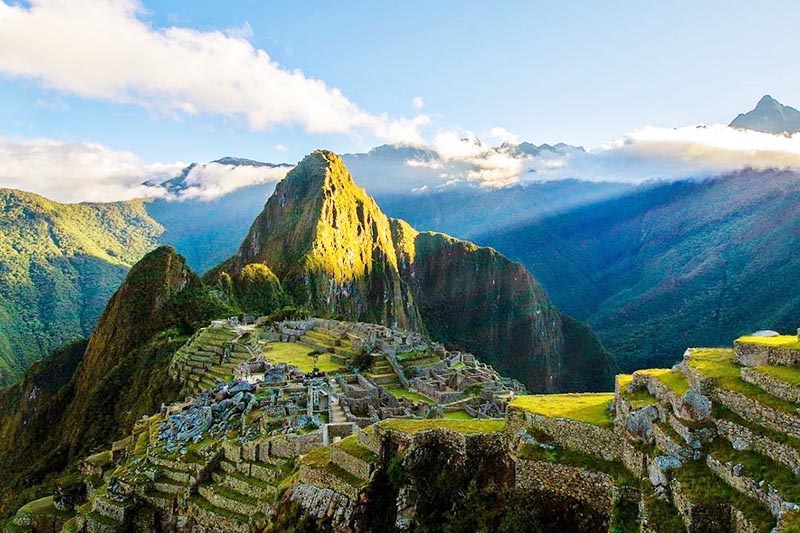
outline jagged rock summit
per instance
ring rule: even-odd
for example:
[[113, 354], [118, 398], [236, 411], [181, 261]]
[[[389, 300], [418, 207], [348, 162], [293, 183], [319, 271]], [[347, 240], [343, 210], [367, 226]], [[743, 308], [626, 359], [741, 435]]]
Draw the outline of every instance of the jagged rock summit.
[[800, 111], [789, 106], [783, 105], [769, 95], [764, 95], [753, 110], [739, 115], [730, 123], [731, 127], [747, 129], [766, 133], [779, 134], [785, 133], [792, 134], [800, 131]]
[[596, 387], [611, 379], [610, 360], [587, 326], [562, 317], [533, 277], [522, 267], [493, 250], [437, 233], [418, 232], [403, 221], [388, 218], [364, 190], [356, 185], [341, 158], [330, 151], [318, 150], [305, 158], [279, 183], [236, 254], [206, 275], [206, 283], [225, 283], [228, 277], [235, 280], [250, 264], [264, 264], [275, 274], [296, 305], [305, 306], [318, 315], [369, 322], [429, 333], [433, 338], [478, 354], [481, 358], [534, 390], [583, 389], [595, 387], [590, 384], [575, 382], [580, 367], [590, 364], [599, 369]]

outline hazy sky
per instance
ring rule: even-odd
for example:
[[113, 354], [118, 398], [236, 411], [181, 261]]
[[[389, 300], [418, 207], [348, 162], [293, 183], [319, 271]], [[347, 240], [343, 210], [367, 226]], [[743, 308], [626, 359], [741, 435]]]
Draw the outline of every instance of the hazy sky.
[[471, 2], [467, 0], [426, 2], [299, 2], [164, 0], [140, 3], [135, 0], [0, 0], [0, 156], [50, 161], [55, 176], [59, 166], [79, 170], [94, 160], [98, 177], [117, 179], [129, 167], [128, 183], [160, 171], [167, 175], [181, 162], [206, 161], [229, 155], [290, 164], [318, 146], [341, 152], [363, 151], [386, 142], [430, 143], [473, 135], [492, 144], [508, 139], [602, 147], [648, 125], [665, 130], [699, 123], [726, 124], [738, 113], [751, 109], [766, 92], [788, 105], [800, 103], [797, 30], [800, 25], [800, 5], [791, 1]]

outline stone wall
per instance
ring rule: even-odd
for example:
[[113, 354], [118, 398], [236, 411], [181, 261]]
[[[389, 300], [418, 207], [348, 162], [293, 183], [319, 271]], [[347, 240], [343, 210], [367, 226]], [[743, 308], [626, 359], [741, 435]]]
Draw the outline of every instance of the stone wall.
[[739, 393], [723, 389], [716, 389], [714, 393], [718, 401], [746, 420], [795, 437], [800, 438], [800, 417], [768, 407]]
[[615, 491], [614, 480], [607, 474], [596, 472], [592, 472], [582, 468], [562, 465], [556, 463], [518, 459], [515, 462], [516, 488], [522, 490], [545, 491], [567, 496], [586, 504], [598, 511], [611, 516], [615, 500]]
[[791, 447], [755, 433], [744, 427], [729, 421], [722, 419], [718, 419], [715, 421], [719, 434], [724, 437], [733, 444], [746, 449], [751, 449], [770, 458], [774, 461], [782, 464], [793, 471], [796, 475], [800, 475], [800, 452]]
[[729, 504], [699, 505], [692, 501], [678, 480], [673, 478], [670, 483], [670, 489], [674, 505], [683, 518], [688, 533], [697, 533], [711, 531], [733, 531], [731, 527], [731, 508]]
[[749, 367], [743, 367], [741, 370], [741, 378], [748, 383], [755, 385], [773, 395], [791, 402], [800, 402], [800, 387], [780, 380]]
[[793, 366], [800, 366], [800, 350], [796, 350], [754, 343], [745, 343], [737, 341], [734, 344], [734, 361], [743, 366], [752, 367], [770, 365]]
[[533, 429], [545, 433], [552, 438], [554, 442], [563, 447], [576, 451], [607, 460], [621, 460], [623, 453], [623, 445], [624, 439], [610, 428], [604, 428], [590, 424], [562, 418], [551, 418], [529, 412], [516, 408], [509, 408], [507, 413], [506, 434], [513, 435], [521, 430]]
[[773, 489], [765, 489], [759, 486], [758, 482], [747, 476], [746, 472], [742, 475], [736, 475], [734, 472], [734, 465], [720, 462], [711, 455], [706, 455], [706, 462], [709, 468], [729, 485], [747, 496], [757, 500], [769, 507], [773, 515], [776, 517], [780, 514], [784, 506], [784, 500], [780, 494]]
[[327, 488], [347, 497], [352, 502], [357, 502], [360, 494], [360, 489], [352, 486], [326, 468], [316, 468], [303, 463], [300, 468], [299, 477], [299, 481], [321, 488]]
[[332, 462], [344, 470], [361, 479], [365, 480], [369, 480], [374, 469], [374, 465], [352, 455], [337, 446], [330, 447], [330, 458]]

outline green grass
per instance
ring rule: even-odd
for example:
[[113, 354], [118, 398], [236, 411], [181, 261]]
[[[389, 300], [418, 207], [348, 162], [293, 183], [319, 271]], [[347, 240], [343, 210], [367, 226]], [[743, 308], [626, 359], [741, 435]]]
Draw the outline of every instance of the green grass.
[[525, 395], [514, 397], [509, 406], [545, 416], [557, 418], [564, 418], [587, 423], [603, 427], [609, 427], [613, 425], [613, 417], [609, 410], [609, 406], [614, 398], [614, 393], [571, 393], [567, 394]]
[[680, 372], [669, 369], [649, 369], [637, 371], [638, 374], [642, 374], [653, 377], [669, 388], [673, 392], [680, 397], [688, 391], [690, 387], [686, 377]]
[[435, 429], [446, 429], [465, 434], [493, 433], [503, 431], [505, 424], [505, 420], [485, 419], [462, 420], [440, 419], [389, 419], [378, 423], [382, 428], [389, 429], [412, 435], [426, 430]]
[[780, 336], [768, 337], [745, 336], [739, 337], [736, 341], [741, 343], [754, 344], [790, 349], [800, 350], [800, 342], [796, 335], [778, 335]]
[[636, 409], [642, 408], [651, 405], [655, 404], [659, 401], [644, 388], [628, 391], [628, 387], [632, 384], [633, 378], [632, 374], [621, 374], [616, 376], [616, 381], [620, 396], [625, 399], [630, 406]]
[[378, 460], [378, 456], [374, 453], [358, 444], [357, 437], [356, 435], [352, 435], [337, 443], [335, 446], [342, 449], [349, 454], [368, 463], [373, 463]]
[[741, 367], [733, 361], [733, 349], [710, 348], [692, 349], [692, 354], [688, 361], [689, 366], [704, 376], [712, 379], [716, 387], [740, 393], [767, 406], [797, 416], [797, 405], [774, 396], [753, 385], [742, 380], [740, 376]]
[[763, 366], [753, 369], [761, 373], [793, 385], [800, 386], [800, 367], [778, 366]]
[[744, 419], [724, 406], [717, 406], [713, 414], [714, 418], [723, 419], [748, 429], [756, 434], [766, 437], [778, 443], [784, 444], [797, 450], [800, 450], [800, 439], [786, 435], [786, 434], [756, 424]]
[[18, 513], [24, 514], [39, 515], [71, 516], [73, 512], [67, 511], [62, 511], [57, 509], [54, 504], [54, 496], [48, 496], [43, 498], [32, 501], [28, 503], [19, 509]]
[[313, 450], [302, 457], [302, 462], [311, 467], [317, 469], [324, 469], [333, 475], [341, 479], [351, 486], [358, 488], [363, 487], [369, 481], [363, 480], [330, 462], [330, 447], [321, 447]]
[[753, 451], [735, 451], [726, 439], [717, 439], [712, 451], [712, 456], [723, 463], [730, 462], [744, 465], [744, 471], [743, 475], [753, 479], [757, 482], [763, 479], [778, 490], [785, 500], [795, 502], [800, 500], [800, 477], [784, 466], [773, 461], [765, 456]]
[[655, 493], [651, 490], [648, 494], [644, 496], [644, 500], [648, 516], [648, 525], [655, 531], [659, 533], [686, 533], [686, 527], [680, 514], [675, 506], [670, 502], [656, 497]]
[[442, 413], [445, 419], [458, 420], [472, 420], [473, 418], [469, 413], [464, 410], [459, 410], [455, 411]]
[[392, 389], [387, 389], [395, 398], [399, 399], [403, 398], [407, 398], [415, 402], [422, 402], [430, 404], [435, 402], [433, 400], [427, 397], [416, 392], [412, 391], [402, 388], [394, 388]]
[[[309, 355], [313, 350], [306, 346], [296, 343], [274, 342], [267, 345], [268, 349], [264, 353], [264, 357], [270, 361], [276, 363], [284, 363], [298, 367], [303, 372], [312, 372], [315, 366], [314, 358]], [[319, 355], [316, 366], [321, 372], [335, 372], [345, 370], [341, 366], [331, 360], [329, 352]]]
[[85, 461], [93, 465], [98, 466], [103, 466], [108, 464], [112, 462], [113, 455], [111, 450], [107, 450], [90, 456], [85, 459]]
[[768, 509], [760, 503], [743, 495], [725, 483], [710, 471], [704, 461], [686, 461], [682, 467], [674, 471], [674, 475], [680, 482], [691, 500], [697, 503], [709, 505], [724, 504], [732, 504], [745, 514], [760, 531], [771, 531], [775, 524], [775, 520]]
[[610, 475], [618, 485], [635, 486], [637, 482], [630, 472], [618, 461], [608, 461], [579, 452], [567, 449], [560, 446], [554, 446], [552, 450], [531, 444], [524, 444], [519, 450], [517, 454], [519, 458], [536, 461], [541, 461], [583, 468], [596, 472], [601, 472]]

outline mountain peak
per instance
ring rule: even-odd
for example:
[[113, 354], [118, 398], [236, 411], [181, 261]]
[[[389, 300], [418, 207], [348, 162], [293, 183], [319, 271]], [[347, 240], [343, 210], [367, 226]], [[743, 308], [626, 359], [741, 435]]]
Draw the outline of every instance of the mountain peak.
[[746, 113], [740, 114], [730, 123], [731, 127], [746, 129], [772, 134], [795, 133], [800, 131], [800, 111], [791, 107], [782, 104], [769, 95], [764, 95], [759, 101], [754, 109]]

